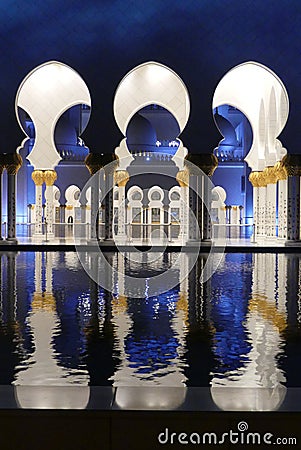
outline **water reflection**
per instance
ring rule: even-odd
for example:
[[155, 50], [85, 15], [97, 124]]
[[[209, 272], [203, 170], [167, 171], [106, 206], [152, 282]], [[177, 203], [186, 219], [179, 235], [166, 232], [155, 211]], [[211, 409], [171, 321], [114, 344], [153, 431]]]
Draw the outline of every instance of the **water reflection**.
[[[84, 408], [89, 400], [89, 385], [111, 385], [118, 388], [116, 400], [119, 407], [138, 408], [175, 408], [184, 403], [188, 386], [210, 386], [213, 401], [219, 408], [227, 410], [276, 410], [285, 398], [285, 386], [298, 385], [301, 355], [300, 348], [301, 333], [300, 318], [300, 259], [298, 255], [274, 254], [226, 254], [213, 278], [202, 284], [198, 281], [208, 256], [202, 254], [188, 277], [182, 277], [189, 265], [189, 253], [178, 255], [171, 253], [162, 255], [160, 259], [143, 255], [140, 271], [147, 275], [142, 298], [132, 298], [126, 295], [125, 274], [139, 274], [139, 266], [131, 267], [128, 256], [120, 253], [109, 253], [106, 257], [117, 270], [109, 281], [111, 292], [103, 291], [82, 269], [74, 252], [1, 253], [0, 328], [0, 355], [1, 361], [0, 384], [14, 384], [19, 403], [28, 407], [44, 404], [46, 408], [63, 403], [63, 396], [56, 391], [35, 390], [33, 395], [25, 386], [70, 386], [70, 399], [64, 399], [65, 404]], [[174, 288], [163, 294], [153, 297], [148, 297], [148, 279], [161, 268], [170, 266], [174, 257], [180, 257], [180, 263], [173, 276], [178, 280]], [[96, 273], [100, 268], [97, 253], [87, 253], [85, 257]], [[139, 397], [132, 394], [132, 389], [139, 387], [145, 393]], [[77, 400], [72, 386], [80, 387]], [[153, 387], [161, 388], [154, 392]]]
[[[217, 361], [217, 368], [212, 374], [212, 395], [215, 402], [220, 408], [228, 410], [270, 410], [277, 409], [285, 397], [285, 389], [283, 385], [286, 381], [285, 373], [278, 367], [278, 361], [283, 355], [283, 333], [287, 326], [286, 297], [284, 287], [287, 279], [286, 266], [283, 262], [285, 255], [265, 254], [254, 254], [251, 261], [251, 255], [246, 255], [245, 260], [238, 268], [241, 277], [236, 276], [237, 269], [235, 260], [230, 266], [220, 270], [218, 276], [222, 276], [222, 271], [226, 270], [231, 280], [227, 284], [227, 289], [221, 293], [217, 293], [212, 299], [213, 309], [211, 317], [215, 328], [214, 349]], [[252, 282], [250, 291], [247, 287], [249, 282], [244, 276], [252, 262]], [[247, 288], [250, 293], [237, 300], [240, 292]], [[236, 396], [234, 387], [238, 389]]]

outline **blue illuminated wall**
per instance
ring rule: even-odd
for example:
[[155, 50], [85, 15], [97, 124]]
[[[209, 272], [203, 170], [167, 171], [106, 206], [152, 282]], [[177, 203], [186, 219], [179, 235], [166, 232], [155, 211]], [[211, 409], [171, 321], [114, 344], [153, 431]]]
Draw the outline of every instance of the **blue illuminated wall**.
[[213, 114], [214, 120], [223, 137], [219, 142], [213, 153], [218, 157], [219, 164], [213, 175], [212, 180], [214, 184], [222, 187], [225, 189], [227, 196], [225, 201], [226, 205], [239, 205], [243, 206], [243, 223], [252, 223], [253, 209], [252, 199], [253, 193], [253, 189], [248, 179], [251, 170], [244, 160], [252, 145], [253, 139], [253, 135], [251, 126], [245, 115], [237, 109], [228, 105], [223, 105], [214, 109]]

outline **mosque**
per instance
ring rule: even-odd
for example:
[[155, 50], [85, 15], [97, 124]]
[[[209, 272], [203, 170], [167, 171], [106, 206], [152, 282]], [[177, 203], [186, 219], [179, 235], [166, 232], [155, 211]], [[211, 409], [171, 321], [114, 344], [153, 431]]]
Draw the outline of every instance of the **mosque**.
[[226, 236], [244, 237], [263, 245], [293, 245], [300, 241], [300, 168], [298, 155], [289, 155], [278, 138], [288, 119], [289, 101], [285, 87], [279, 77], [267, 67], [257, 62], [245, 62], [233, 68], [220, 80], [213, 95], [212, 109], [214, 122], [224, 138], [205, 153], [199, 154], [193, 149], [187, 149], [180, 137], [189, 119], [190, 101], [187, 88], [179, 76], [171, 69], [157, 62], [147, 62], [136, 67], [124, 76], [116, 90], [113, 107], [115, 119], [123, 137], [118, 147], [111, 153], [102, 153], [88, 147], [81, 137], [89, 121], [91, 110], [91, 97], [86, 83], [74, 69], [60, 62], [51, 61], [34, 68], [20, 84], [16, 97], [15, 108], [18, 122], [26, 137], [14, 154], [0, 154], [0, 213], [1, 229], [0, 238], [2, 243], [16, 243], [20, 237], [39, 242], [45, 237], [69, 238], [78, 223], [87, 240], [108, 241], [113, 240], [123, 243], [149, 243], [151, 239], [159, 243], [188, 245], [196, 241], [206, 244], [217, 242], [223, 228]]

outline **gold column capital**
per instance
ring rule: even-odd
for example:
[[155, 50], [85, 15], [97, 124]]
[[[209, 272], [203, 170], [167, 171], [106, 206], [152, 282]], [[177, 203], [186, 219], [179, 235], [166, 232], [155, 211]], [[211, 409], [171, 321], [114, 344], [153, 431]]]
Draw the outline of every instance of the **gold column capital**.
[[271, 167], [266, 167], [263, 172], [263, 176], [265, 179], [266, 184], [276, 184], [277, 182], [277, 173], [274, 166], [269, 166]]
[[251, 183], [253, 187], [260, 187], [260, 172], [258, 171], [252, 171], [249, 176], [249, 180]]
[[118, 187], [122, 187], [126, 186], [126, 185], [129, 180], [129, 173], [125, 170], [115, 170], [114, 175], [114, 183], [118, 185]]
[[23, 161], [21, 156], [17, 153], [13, 153], [11, 154], [6, 154], [5, 153], [3, 162], [8, 174], [11, 175], [16, 175], [22, 165]]
[[44, 172], [41, 170], [34, 170], [31, 175], [32, 179], [34, 182], [36, 186], [42, 186], [44, 182]]
[[301, 176], [301, 154], [286, 154], [281, 161], [281, 165], [285, 168], [286, 171], [288, 176]]
[[45, 171], [44, 172], [44, 179], [46, 186], [53, 186], [54, 182], [57, 180], [57, 174], [55, 170], [47, 170]]
[[85, 159], [85, 164], [89, 171], [91, 175], [93, 175], [101, 169], [115, 160], [116, 162], [116, 158], [115, 154], [106, 154], [94, 153], [90, 152]]
[[218, 160], [216, 156], [212, 153], [207, 154], [209, 153], [191, 154], [190, 153], [186, 156], [185, 160], [193, 164], [191, 165], [187, 164], [189, 165], [186, 166], [190, 173], [193, 174], [193, 165], [194, 165], [201, 169], [206, 175], [211, 177], [213, 174], [218, 165]]
[[275, 166], [274, 166], [278, 181], [285, 180], [286, 180], [288, 176], [287, 171], [285, 165], [283, 165], [282, 161], [280, 161], [276, 163]]
[[188, 187], [189, 185], [189, 171], [185, 167], [184, 170], [179, 171], [176, 176], [176, 179], [180, 186], [181, 187]]

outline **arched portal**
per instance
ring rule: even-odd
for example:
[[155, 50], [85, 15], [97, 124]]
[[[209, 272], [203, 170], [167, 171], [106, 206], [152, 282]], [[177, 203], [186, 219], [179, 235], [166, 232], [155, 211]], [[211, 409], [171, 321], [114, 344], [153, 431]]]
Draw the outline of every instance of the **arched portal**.
[[[237, 146], [237, 133], [229, 132], [230, 124], [234, 123], [230, 119], [232, 112], [239, 111], [245, 118], [245, 133], [250, 136], [250, 129], [252, 133], [251, 145], [243, 155], [243, 159], [252, 171], [248, 177], [246, 172], [244, 181], [246, 196], [246, 220], [250, 215], [249, 211], [252, 210], [253, 237], [258, 242], [267, 241], [271, 242], [282, 236], [287, 213], [286, 209], [287, 185], [279, 166], [286, 152], [278, 138], [287, 121], [289, 108], [289, 99], [284, 85], [280, 79], [271, 69], [257, 62], [250, 61], [240, 64], [232, 69], [220, 80], [214, 93], [212, 106], [214, 113], [221, 111], [223, 118], [215, 122], [219, 125], [220, 131], [228, 137], [225, 143], [233, 146], [230, 155]], [[235, 192], [242, 187], [228, 174]], [[253, 193], [252, 209], [250, 203], [251, 193]], [[217, 151], [221, 153], [222, 141]], [[214, 179], [217, 183], [223, 186], [219, 179]], [[226, 195], [229, 199], [229, 189]], [[251, 184], [247, 181], [249, 177]]]
[[[114, 200], [114, 216], [118, 218], [115, 228], [124, 236], [124, 222], [131, 225], [133, 219], [131, 206], [126, 211], [126, 200], [132, 201], [131, 194], [135, 186], [146, 192], [142, 201], [143, 213], [141, 219], [142, 225], [140, 234], [150, 236], [152, 232], [166, 235], [166, 230], [170, 227], [168, 199], [168, 191], [179, 186], [176, 177], [178, 171], [184, 168], [184, 159], [188, 152], [179, 138], [188, 120], [190, 109], [189, 97], [186, 86], [178, 75], [171, 69], [159, 63], [151, 61], [140, 65], [130, 71], [121, 81], [117, 88], [114, 100], [114, 114], [116, 122], [124, 137], [115, 151], [118, 161], [115, 180], [118, 185], [118, 202]], [[159, 205], [154, 206], [155, 200], [150, 197], [156, 185], [163, 194]], [[163, 190], [167, 191], [166, 195]]]

